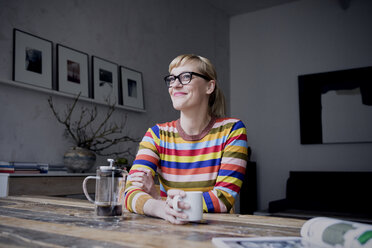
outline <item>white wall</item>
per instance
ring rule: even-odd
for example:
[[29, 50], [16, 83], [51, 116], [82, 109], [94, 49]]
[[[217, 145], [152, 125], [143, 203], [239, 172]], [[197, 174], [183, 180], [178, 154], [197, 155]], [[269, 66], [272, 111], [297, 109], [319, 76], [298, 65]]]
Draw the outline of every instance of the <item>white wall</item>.
[[[136, 70], [143, 72], [144, 94], [146, 113], [118, 110], [114, 118], [117, 121], [127, 113], [128, 117], [126, 132], [132, 136], [142, 138], [147, 128], [157, 123], [172, 120], [178, 117], [178, 113], [173, 110], [163, 78], [168, 72], [168, 64], [175, 56], [185, 53], [195, 53], [210, 58], [215, 64], [219, 73], [221, 86], [229, 98], [229, 18], [206, 3], [195, 0], [159, 0], [155, 1], [139, 0], [70, 0], [63, 1], [55, 0], [0, 0], [0, 79], [12, 80], [13, 48], [13, 27], [54, 42], [54, 47], [58, 43]], [[0, 161], [32, 161], [57, 164], [62, 163], [62, 156], [70, 144], [63, 136], [64, 127], [57, 122], [48, 106], [46, 94], [12, 87], [0, 83]], [[72, 100], [55, 96], [57, 106], [61, 109]], [[56, 69], [53, 76], [56, 80]]]
[[233, 17], [230, 22], [230, 39], [231, 109], [232, 115], [243, 119], [247, 127], [249, 144], [253, 151], [253, 160], [257, 161], [258, 173], [259, 208], [266, 209], [269, 201], [285, 198], [285, 184], [290, 171], [372, 171], [372, 144], [301, 145], [300, 141], [297, 75], [360, 67], [372, 65], [372, 0], [352, 0], [348, 10], [342, 10], [337, 0], [302, 0], [272, 8]]

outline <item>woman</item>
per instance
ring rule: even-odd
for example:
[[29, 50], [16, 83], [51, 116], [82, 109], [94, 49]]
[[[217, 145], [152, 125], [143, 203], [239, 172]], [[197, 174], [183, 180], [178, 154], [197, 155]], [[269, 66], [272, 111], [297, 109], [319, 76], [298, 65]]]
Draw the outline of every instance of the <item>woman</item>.
[[[175, 224], [186, 223], [176, 218], [188, 218], [184, 213], [175, 211], [172, 206], [172, 199], [178, 194], [185, 197], [185, 191], [203, 191], [203, 206], [204, 212], [228, 212], [234, 204], [235, 198], [239, 193], [245, 173], [247, 154], [246, 130], [242, 121], [232, 118], [223, 118], [225, 111], [224, 97], [217, 85], [217, 78], [215, 68], [208, 59], [195, 55], [179, 55], [169, 65], [169, 75], [164, 78], [175, 110], [180, 110], [180, 116], [178, 120], [156, 125], [148, 130], [140, 144], [137, 155], [130, 172], [126, 189], [125, 204], [129, 211], [161, 218]], [[154, 184], [154, 177], [157, 170], [160, 186], [160, 195]], [[185, 203], [179, 202], [179, 208], [186, 209], [190, 207]]]

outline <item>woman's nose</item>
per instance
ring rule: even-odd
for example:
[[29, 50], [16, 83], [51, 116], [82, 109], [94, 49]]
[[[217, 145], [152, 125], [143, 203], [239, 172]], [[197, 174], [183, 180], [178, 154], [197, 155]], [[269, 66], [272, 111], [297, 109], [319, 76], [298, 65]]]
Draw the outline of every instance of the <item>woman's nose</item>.
[[184, 85], [181, 83], [179, 77], [178, 79], [177, 77], [172, 85], [172, 87], [179, 87]]

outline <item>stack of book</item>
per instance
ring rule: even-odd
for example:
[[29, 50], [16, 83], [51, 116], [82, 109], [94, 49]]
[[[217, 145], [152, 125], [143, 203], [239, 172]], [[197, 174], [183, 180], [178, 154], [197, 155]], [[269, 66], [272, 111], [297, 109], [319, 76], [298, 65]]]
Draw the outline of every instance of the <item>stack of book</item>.
[[67, 173], [67, 169], [64, 164], [50, 164], [49, 167], [49, 172], [52, 173]]
[[25, 174], [39, 174], [54, 173], [52, 174], [59, 173], [67, 173], [67, 168], [62, 164], [52, 164], [33, 162], [6, 162], [0, 161], [0, 173], [4, 173]]
[[49, 165], [47, 164], [32, 162], [0, 162], [0, 173], [6, 173], [27, 174], [31, 174], [48, 173], [49, 167]]
[[14, 167], [12, 164], [11, 166], [9, 162], [6, 162], [0, 161], [0, 173], [14, 173]]

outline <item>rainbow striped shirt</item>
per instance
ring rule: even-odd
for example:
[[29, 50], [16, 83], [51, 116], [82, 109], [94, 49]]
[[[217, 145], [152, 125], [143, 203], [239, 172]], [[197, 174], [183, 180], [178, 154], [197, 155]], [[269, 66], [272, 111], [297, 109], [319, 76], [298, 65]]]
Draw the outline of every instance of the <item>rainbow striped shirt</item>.
[[[157, 171], [160, 184], [160, 195], [165, 198], [168, 190], [174, 188], [186, 191], [203, 191], [203, 206], [204, 212], [228, 212], [234, 204], [235, 199], [239, 192], [243, 182], [247, 158], [247, 144], [246, 129], [242, 121], [234, 118], [214, 118], [200, 136], [186, 136], [179, 124], [179, 120], [160, 124], [148, 129], [140, 144], [138, 152], [129, 175], [135, 172], [138, 167], [150, 168], [154, 177]], [[143, 204], [152, 197], [139, 188], [131, 185], [129, 176], [125, 196], [125, 205], [129, 211], [143, 214]]]

